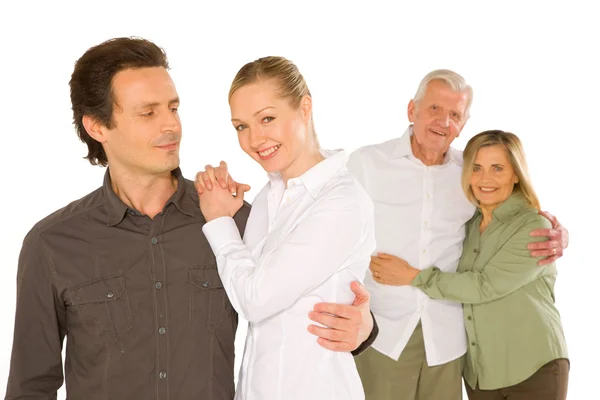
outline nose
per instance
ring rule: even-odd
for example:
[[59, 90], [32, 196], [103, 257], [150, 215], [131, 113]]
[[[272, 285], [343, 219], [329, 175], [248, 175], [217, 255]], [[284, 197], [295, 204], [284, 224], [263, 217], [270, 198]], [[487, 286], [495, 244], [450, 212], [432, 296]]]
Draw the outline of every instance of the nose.
[[259, 149], [262, 144], [266, 142], [266, 138], [263, 131], [260, 127], [251, 127], [250, 130], [250, 143], [251, 147], [255, 149]]
[[171, 131], [178, 132], [181, 130], [181, 124], [180, 119], [178, 113], [174, 112], [169, 108], [162, 118], [162, 131], [165, 132]]
[[450, 123], [450, 115], [447, 113], [441, 114], [438, 120], [439, 124], [443, 127], [448, 127]]
[[481, 179], [479, 180], [486, 182], [490, 179], [491, 175], [490, 171], [488, 169], [484, 168], [482, 168], [481, 173]]

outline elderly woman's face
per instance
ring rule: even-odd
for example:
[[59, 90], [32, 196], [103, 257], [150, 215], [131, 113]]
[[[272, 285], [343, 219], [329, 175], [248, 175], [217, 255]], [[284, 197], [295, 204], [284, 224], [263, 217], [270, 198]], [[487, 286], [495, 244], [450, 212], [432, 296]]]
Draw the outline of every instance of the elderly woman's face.
[[486, 146], [479, 149], [476, 155], [470, 183], [474, 195], [479, 202], [481, 206], [493, 207], [497, 206], [506, 200], [511, 194], [515, 184], [519, 181], [510, 162], [505, 147], [498, 145], [493, 146]]

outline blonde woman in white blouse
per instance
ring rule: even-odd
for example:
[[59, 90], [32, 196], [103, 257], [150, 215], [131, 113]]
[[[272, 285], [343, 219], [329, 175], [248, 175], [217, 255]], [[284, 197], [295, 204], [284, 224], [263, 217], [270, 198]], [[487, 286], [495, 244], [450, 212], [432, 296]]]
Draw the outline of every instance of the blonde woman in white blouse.
[[236, 183], [236, 197], [217, 183], [213, 169], [197, 174], [196, 184], [200, 195], [200, 208], [207, 221], [203, 229], [217, 260], [219, 274], [233, 307], [249, 324], [245, 350], [236, 393], [236, 400], [364, 400], [364, 394], [352, 355], [348, 352], [333, 352], [322, 347], [306, 328], [310, 321], [308, 316], [316, 302], [352, 304], [354, 295], [350, 288], [351, 282], [363, 280], [375, 247], [373, 203], [347, 170], [345, 152], [321, 150], [315, 134], [312, 116], [312, 99], [305, 81], [294, 64], [283, 57], [266, 57], [247, 64], [239, 71], [232, 84], [229, 97], [233, 125], [238, 134], [241, 148], [264, 168], [270, 180], [255, 198], [242, 241], [232, 217], [243, 205], [243, 194], [250, 188]]

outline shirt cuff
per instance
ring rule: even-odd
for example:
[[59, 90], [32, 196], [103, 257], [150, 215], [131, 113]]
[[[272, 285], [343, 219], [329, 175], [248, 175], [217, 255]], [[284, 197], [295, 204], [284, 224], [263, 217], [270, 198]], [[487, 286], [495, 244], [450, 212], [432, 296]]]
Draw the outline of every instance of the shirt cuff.
[[204, 224], [202, 230], [214, 254], [216, 255], [226, 246], [232, 243], [237, 243], [242, 242], [241, 236], [233, 218], [229, 217], [220, 217]]
[[413, 287], [417, 287], [419, 288], [424, 287], [428, 287], [430, 282], [429, 282], [432, 276], [439, 270], [438, 268], [433, 266], [423, 270], [416, 276], [413, 280], [411, 284]]
[[372, 312], [371, 311], [371, 315], [373, 320], [373, 328], [370, 335], [369, 336], [358, 348], [351, 352], [352, 356], [357, 356], [364, 352], [366, 350], [373, 344], [377, 337], [379, 332], [379, 329], [375, 318]]

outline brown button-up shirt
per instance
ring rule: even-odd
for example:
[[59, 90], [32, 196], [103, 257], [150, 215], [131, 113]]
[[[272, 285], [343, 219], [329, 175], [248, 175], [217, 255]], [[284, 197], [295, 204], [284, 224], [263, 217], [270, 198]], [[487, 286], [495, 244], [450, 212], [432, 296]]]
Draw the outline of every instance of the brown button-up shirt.
[[[205, 221], [199, 209], [197, 193], [192, 182], [183, 178], [178, 168], [172, 173], [178, 178], [178, 189], [161, 212], [152, 219], [128, 208], [113, 192], [108, 170], [102, 187], [40, 221], [25, 238], [20, 256], [17, 280], [17, 304], [12, 357], [6, 399], [55, 399], [63, 380], [61, 352], [65, 335], [67, 339], [65, 366], [66, 391], [69, 399], [101, 400], [232, 400], [234, 395], [234, 341], [238, 318], [226, 295], [219, 277], [214, 256], [202, 232]], [[246, 203], [234, 218], [240, 231], [244, 230], [250, 207]], [[375, 339], [379, 331], [375, 325], [370, 337], [353, 354], [361, 354]]]
[[[198, 207], [198, 197], [192, 182], [184, 179], [178, 169], [173, 172], [178, 180], [178, 189], [161, 212], [152, 219], [128, 208], [113, 192], [107, 170], [103, 187], [47, 217], [31, 230], [24, 241], [19, 261], [15, 332], [6, 399], [54, 399], [63, 379], [61, 351], [66, 334], [65, 380], [68, 399], [138, 399], [143, 400], [232, 399], [234, 392], [234, 338], [237, 325], [237, 316], [227, 298], [218, 274], [214, 256], [201, 230], [205, 221]], [[250, 208], [246, 204], [234, 217], [239, 228], [243, 232]]]

